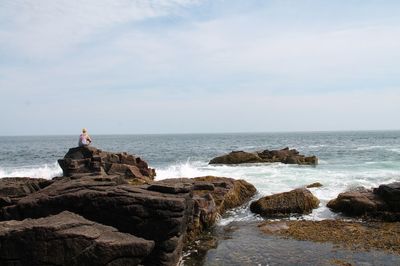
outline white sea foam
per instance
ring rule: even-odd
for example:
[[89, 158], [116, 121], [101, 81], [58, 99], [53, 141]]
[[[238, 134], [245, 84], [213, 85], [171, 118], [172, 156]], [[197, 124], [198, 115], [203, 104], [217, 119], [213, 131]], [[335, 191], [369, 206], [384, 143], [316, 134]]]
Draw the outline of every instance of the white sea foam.
[[46, 164], [39, 166], [24, 167], [18, 168], [11, 168], [13, 169], [5, 168], [0, 168], [0, 178], [3, 177], [24, 177], [41, 178], [50, 179], [56, 176], [62, 175], [62, 170], [59, 166], [57, 162], [55, 163], [50, 165]]
[[[163, 169], [157, 169], [157, 180], [168, 178], [189, 177], [193, 177], [209, 175], [229, 177], [243, 179], [253, 184], [258, 190], [258, 197], [284, 192], [316, 182], [322, 183], [323, 187], [309, 189], [321, 202], [320, 206], [309, 215], [304, 216], [305, 219], [317, 220], [334, 218], [338, 215], [333, 213], [326, 207], [327, 202], [332, 199], [336, 198], [338, 194], [352, 188], [362, 186], [369, 188], [376, 187], [380, 184], [394, 182], [400, 180], [400, 171], [396, 168], [388, 169], [350, 168], [333, 169], [329, 164], [320, 165], [316, 167], [309, 167], [293, 165], [287, 165], [278, 163], [274, 164], [247, 164], [231, 166], [223, 165], [208, 165], [207, 162], [196, 161], [194, 162], [189, 161], [176, 164]], [[257, 217], [249, 212], [248, 208], [238, 210], [231, 215], [222, 219], [219, 223], [223, 224], [238, 220], [257, 219]]]

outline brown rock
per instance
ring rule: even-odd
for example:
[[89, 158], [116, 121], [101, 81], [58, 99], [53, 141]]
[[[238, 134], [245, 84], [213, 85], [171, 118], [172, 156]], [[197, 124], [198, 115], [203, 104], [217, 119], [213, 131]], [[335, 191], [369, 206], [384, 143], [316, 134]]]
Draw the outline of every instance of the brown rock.
[[117, 153], [105, 152], [92, 146], [87, 146], [83, 147], [71, 148], [63, 159], [57, 160], [63, 171], [64, 176], [75, 178], [79, 178], [83, 176], [87, 176], [88, 174], [99, 175], [119, 175], [129, 179], [141, 179], [145, 183], [153, 180], [156, 174], [154, 169], [149, 168], [147, 163], [140, 158], [126, 153]]
[[299, 154], [299, 152], [294, 149], [285, 148], [281, 150], [266, 150], [259, 152], [254, 152], [234, 151], [228, 154], [217, 157], [213, 159], [208, 163], [213, 164], [230, 164], [253, 163], [272, 163], [279, 162], [287, 164], [312, 165], [318, 164], [318, 160], [316, 156], [305, 157], [304, 155]]
[[310, 213], [312, 209], [317, 208], [319, 204], [319, 200], [308, 190], [304, 188], [300, 188], [291, 191], [264, 197], [256, 201], [252, 202], [250, 206], [250, 210], [255, 213], [259, 214], [263, 216], [270, 216], [294, 214], [305, 214]]
[[322, 187], [323, 185], [321, 183], [317, 182], [310, 184], [305, 187], [308, 188], [313, 188]]
[[399, 193], [400, 183], [388, 184], [380, 185], [379, 188], [371, 189], [359, 188], [342, 193], [339, 194], [337, 198], [328, 202], [327, 206], [333, 211], [342, 213], [349, 216], [362, 216], [366, 218], [381, 219], [387, 221], [400, 221]]
[[27, 195], [35, 192], [40, 190], [53, 183], [53, 181], [39, 178], [19, 177], [5, 177], [0, 179], [0, 208], [4, 206], [10, 205], [16, 202]]
[[208, 163], [213, 164], [234, 164], [249, 163], [253, 163], [262, 162], [262, 159], [255, 153], [246, 152], [242, 151], [233, 151], [227, 155], [220, 156], [213, 159]]
[[149, 240], [154, 241], [155, 245], [150, 255], [146, 257], [142, 263], [146, 265], [173, 265], [177, 263], [182, 253], [182, 249], [187, 241], [195, 239], [203, 231], [213, 225], [220, 215], [229, 208], [237, 207], [249, 200], [255, 193], [255, 187], [242, 180], [209, 176], [191, 179], [187, 178], [164, 180], [146, 185], [134, 186], [126, 184], [126, 180], [120, 176], [102, 175], [86, 175], [77, 179], [71, 178], [63, 178], [59, 179], [49, 186], [25, 197], [12, 205], [0, 208], [0, 220], [20, 220], [28, 218], [38, 218], [56, 214], [66, 210], [80, 215], [89, 220], [102, 224], [111, 226], [124, 233], [128, 233]]
[[154, 246], [154, 242], [119, 232], [114, 228], [98, 224], [70, 212], [62, 212], [62, 213], [44, 218], [38, 219], [28, 219], [21, 221], [9, 221], [0, 223], [0, 265], [116, 265], [137, 265], [150, 254]]

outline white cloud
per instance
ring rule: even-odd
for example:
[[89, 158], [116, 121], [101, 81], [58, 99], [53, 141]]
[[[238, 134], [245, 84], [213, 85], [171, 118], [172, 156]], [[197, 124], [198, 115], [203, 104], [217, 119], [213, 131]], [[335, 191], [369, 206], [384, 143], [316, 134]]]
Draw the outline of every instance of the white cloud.
[[133, 22], [156, 17], [178, 14], [181, 9], [199, 2], [198, 0], [77, 0], [39, 0], [35, 1], [25, 0], [5, 0], [0, 3], [0, 16], [4, 21], [3, 26], [0, 25], [0, 47], [14, 49], [23, 56], [30, 58], [49, 58], [61, 55], [68, 50], [73, 49], [75, 45], [88, 41], [95, 34], [111, 27], [125, 23]]

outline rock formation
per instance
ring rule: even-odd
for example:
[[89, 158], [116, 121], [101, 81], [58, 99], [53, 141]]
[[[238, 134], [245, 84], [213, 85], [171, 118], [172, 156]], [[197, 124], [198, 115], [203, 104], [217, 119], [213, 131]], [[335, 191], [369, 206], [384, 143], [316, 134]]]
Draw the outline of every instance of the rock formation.
[[390, 221], [400, 221], [400, 181], [395, 183], [380, 185], [378, 188], [372, 189], [359, 188], [339, 194], [337, 198], [328, 202], [327, 206], [333, 211], [343, 213], [350, 216], [363, 216], [367, 218], [375, 218]]
[[208, 177], [189, 179], [177, 179], [165, 180], [147, 185], [135, 186], [127, 184], [118, 184], [118, 179], [109, 179], [96, 176], [86, 176], [79, 179], [62, 179], [43, 189], [19, 200], [16, 204], [0, 208], [0, 220], [20, 220], [28, 218], [38, 218], [56, 214], [66, 210], [78, 214], [86, 219], [102, 224], [112, 226], [121, 232], [130, 234], [147, 240], [154, 241], [155, 245], [150, 254], [142, 261], [146, 265], [175, 265], [180, 257], [184, 243], [191, 239], [213, 224], [219, 216], [227, 209], [238, 206], [248, 200], [255, 192], [255, 187], [244, 181], [226, 178]]
[[135, 179], [144, 183], [153, 180], [156, 174], [154, 169], [149, 168], [147, 163], [139, 157], [125, 153], [116, 153], [106, 152], [91, 146], [87, 146], [83, 147], [78, 147], [70, 149], [63, 159], [58, 160], [58, 162], [63, 171], [63, 175], [72, 178], [78, 178], [89, 174], [100, 175], [117, 175], [129, 179]]
[[66, 211], [56, 215], [38, 219], [28, 219], [21, 221], [14, 221], [0, 222], [0, 265], [94, 265], [111, 265], [116, 266], [121, 265], [137, 265], [143, 261], [150, 253], [153, 250], [154, 242], [133, 236], [133, 235], [118, 232], [115, 228], [98, 224], [87, 220], [73, 213]]
[[214, 158], [208, 163], [213, 164], [231, 164], [254, 163], [272, 163], [279, 162], [287, 164], [312, 165], [318, 164], [318, 158], [315, 156], [306, 157], [294, 149], [285, 148], [281, 150], [266, 150], [259, 152], [231, 151], [231, 153]]
[[19, 178], [9, 177], [0, 178], [0, 208], [4, 206], [11, 205], [15, 203], [20, 199], [31, 193], [33, 193], [53, 183], [53, 181], [39, 178], [33, 178], [23, 177]]
[[250, 206], [250, 210], [255, 213], [259, 214], [263, 216], [277, 216], [293, 214], [306, 214], [311, 212], [315, 208], [319, 206], [319, 200], [308, 190], [304, 188], [300, 188], [291, 191], [272, 195], [264, 197], [256, 201], [252, 202]]

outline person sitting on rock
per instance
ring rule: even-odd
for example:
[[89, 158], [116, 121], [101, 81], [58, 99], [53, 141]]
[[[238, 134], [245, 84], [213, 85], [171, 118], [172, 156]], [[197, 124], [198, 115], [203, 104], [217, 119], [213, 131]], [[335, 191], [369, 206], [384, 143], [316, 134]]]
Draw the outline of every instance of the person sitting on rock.
[[84, 127], [82, 130], [82, 133], [79, 138], [79, 144], [78, 142], [79, 147], [81, 147], [88, 146], [92, 141], [90, 137], [87, 133], [87, 131]]

